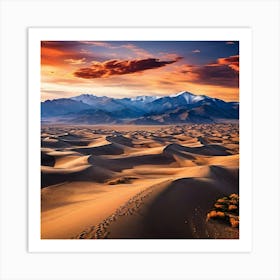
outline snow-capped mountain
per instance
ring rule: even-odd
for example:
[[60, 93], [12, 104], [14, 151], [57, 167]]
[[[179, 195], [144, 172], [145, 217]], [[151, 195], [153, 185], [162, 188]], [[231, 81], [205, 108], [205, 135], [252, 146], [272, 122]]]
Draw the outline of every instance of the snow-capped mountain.
[[175, 94], [161, 97], [157, 96], [138, 96], [130, 98], [123, 98], [119, 99], [103, 96], [101, 97], [89, 94], [84, 94], [66, 99], [66, 98], [61, 99], [49, 100], [41, 103], [42, 118], [50, 119], [54, 116], [57, 121], [61, 116], [64, 122], [83, 123], [85, 119], [87, 123], [123, 123], [150, 124], [201, 122], [217, 122], [225, 119], [229, 120], [231, 119], [235, 120], [239, 118], [239, 102], [226, 102], [216, 98], [212, 98], [205, 95], [196, 95], [186, 91]]
[[206, 98], [207, 98], [206, 96], [202, 95], [196, 95], [186, 91], [181, 91], [183, 92], [176, 93], [178, 94], [170, 95], [171, 98], [175, 98], [179, 97], [184, 98], [187, 104], [192, 104], [205, 99]]
[[76, 101], [79, 101], [91, 106], [93, 108], [97, 109], [101, 109], [107, 112], [108, 112], [126, 109], [124, 108], [126, 107], [117, 101], [119, 100], [116, 99], [104, 96], [101, 96], [101, 97], [89, 94], [84, 94], [77, 96], [69, 98]]
[[118, 99], [118, 102], [130, 108], [134, 108], [135, 110], [140, 111], [143, 113], [147, 113], [149, 110], [150, 109], [146, 106], [149, 104], [154, 101], [158, 99], [160, 97], [152, 96], [137, 96], [135, 97]]
[[184, 108], [188, 108], [195, 105], [202, 104], [202, 103], [210, 100], [212, 98], [202, 95], [196, 95], [186, 91], [182, 92], [180, 92], [176, 94], [162, 97], [162, 98], [157, 99], [152, 102], [148, 104], [148, 108], [149, 112], [158, 113], [163, 112], [167, 110], [175, 109], [183, 107]]
[[80, 101], [86, 104], [91, 105], [96, 105], [97, 100], [99, 103], [100, 101], [105, 102], [109, 100], [111, 100], [111, 98], [104, 96], [100, 97], [90, 94], [81, 94], [81, 95], [69, 98], [72, 100], [79, 101]]
[[134, 101], [138, 102], [149, 103], [155, 100], [160, 98], [160, 96], [137, 96], [133, 98], [127, 98], [130, 99], [133, 103]]

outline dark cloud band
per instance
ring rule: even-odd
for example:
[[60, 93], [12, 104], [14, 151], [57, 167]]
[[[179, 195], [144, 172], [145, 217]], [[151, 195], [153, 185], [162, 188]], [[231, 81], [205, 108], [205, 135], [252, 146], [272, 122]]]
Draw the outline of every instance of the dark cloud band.
[[239, 57], [237, 54], [236, 56], [232, 56], [224, 58], [220, 58], [215, 62], [210, 64], [198, 66], [196, 65], [187, 65], [186, 68], [180, 72], [187, 75], [187, 77], [191, 74], [190, 80], [195, 83], [200, 84], [219, 86], [226, 87], [235, 88], [239, 88]]
[[95, 62], [90, 66], [92, 67], [82, 68], [79, 69], [73, 74], [77, 77], [88, 79], [103, 78], [115, 75], [122, 75], [140, 72], [151, 69], [159, 68], [178, 61], [182, 57], [177, 57], [176, 59], [167, 61], [161, 61], [155, 58], [140, 59], [130, 60], [110, 60], [102, 62]]

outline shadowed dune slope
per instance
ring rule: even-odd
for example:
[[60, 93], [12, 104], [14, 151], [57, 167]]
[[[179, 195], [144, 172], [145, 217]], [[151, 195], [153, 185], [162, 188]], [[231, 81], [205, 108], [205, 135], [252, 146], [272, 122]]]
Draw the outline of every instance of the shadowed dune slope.
[[42, 126], [41, 141], [41, 230], [42, 238], [147, 238], [155, 239], [172, 238], [238, 238], [239, 231], [211, 221], [206, 221], [207, 213], [218, 198], [239, 192], [239, 124], [200, 124], [157, 126], [101, 126], [82, 126], [74, 125]]
[[164, 165], [172, 163], [174, 160], [165, 156], [161, 154], [154, 154], [150, 155], [131, 156], [123, 157], [119, 157], [114, 159], [110, 159], [98, 157], [92, 157], [89, 159], [91, 163], [96, 165], [99, 166], [105, 167], [111, 170], [118, 172], [120, 172], [126, 169], [132, 169], [140, 165]]
[[103, 146], [90, 147], [86, 147], [74, 148], [73, 151], [79, 152], [79, 153], [87, 155], [94, 155], [98, 156], [99, 155], [119, 155], [123, 153], [124, 151], [121, 147], [112, 143], [113, 144], [101, 145]]
[[[206, 215], [216, 199], [222, 196], [228, 195], [233, 192], [238, 192], [238, 170], [228, 170], [224, 168], [214, 166], [210, 168], [209, 178], [182, 178], [156, 186], [151, 191], [147, 196], [133, 200], [123, 209], [121, 214], [116, 213], [116, 219], [109, 224], [106, 229], [106, 238], [131, 238], [166, 239], [181, 238], [185, 239], [208, 238], [238, 238], [238, 233], [236, 229], [226, 228], [221, 228], [206, 222]], [[216, 179], [219, 172], [219, 175], [224, 174], [221, 180]], [[230, 177], [226, 176], [229, 172]]]
[[184, 153], [184, 152], [201, 155], [212, 156], [219, 156], [228, 155], [232, 154], [228, 151], [228, 149], [221, 145], [213, 145], [215, 144], [210, 145], [206, 145], [199, 147], [192, 147], [184, 146], [177, 144], [169, 144], [165, 149], [165, 151], [169, 152], [173, 151], [175, 153]]
[[56, 168], [41, 168], [41, 186], [42, 188], [53, 185], [63, 183], [79, 181], [92, 182], [103, 182], [115, 176], [115, 173], [102, 167], [87, 165], [82, 165], [84, 166], [79, 166], [75, 168], [64, 168], [60, 169]]

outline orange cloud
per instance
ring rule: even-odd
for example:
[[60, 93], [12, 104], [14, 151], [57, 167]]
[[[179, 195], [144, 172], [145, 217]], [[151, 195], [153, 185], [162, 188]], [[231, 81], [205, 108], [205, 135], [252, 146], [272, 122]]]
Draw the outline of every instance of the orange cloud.
[[238, 73], [226, 65], [204, 65], [206, 66], [196, 67], [193, 71], [193, 75], [196, 75], [196, 78], [192, 81], [201, 84], [215, 85], [219, 86], [230, 87], [238, 87], [239, 85], [239, 80]]
[[225, 65], [229, 66], [229, 67], [238, 72], [239, 70], [239, 55], [234, 55], [236, 56], [232, 56], [225, 58], [219, 58], [218, 60], [218, 64]]
[[171, 64], [179, 60], [179, 56], [176, 60], [162, 61], [158, 59], [154, 58], [141, 59], [129, 60], [108, 60], [103, 62], [99, 62], [95, 61], [91, 66], [92, 67], [82, 68], [79, 69], [73, 74], [77, 77], [87, 79], [103, 78], [115, 75], [120, 75], [129, 74], [162, 67], [166, 65]]
[[64, 64], [64, 59], [68, 58], [70, 54], [71, 55], [76, 55], [76, 53], [68, 49], [64, 46], [63, 45], [56, 42], [48, 41], [42, 41], [41, 44], [41, 64], [44, 65], [51, 65]]
[[195, 83], [202, 85], [208, 85], [224, 87], [231, 88], [239, 88], [239, 57], [237, 54], [236, 56], [232, 56], [224, 58], [218, 58], [216, 62], [210, 64], [202, 65], [183, 65], [179, 71], [183, 76], [177, 74], [177, 77], [180, 77], [180, 80], [185, 79], [185, 81]]
[[64, 66], [68, 64], [76, 65], [85, 63], [97, 59], [96, 54], [83, 50], [77, 51], [77, 49], [80, 45], [80, 43], [75, 41], [68, 41], [67, 44], [63, 41], [41, 41], [41, 65]]
[[150, 54], [148, 50], [143, 49], [137, 45], [127, 42], [117, 44], [113, 42], [84, 42], [43, 41], [41, 48], [42, 65], [41, 70], [42, 99], [69, 96], [74, 94], [88, 92], [93, 94], [123, 97], [137, 95], [163, 95], [186, 90], [199, 94], [204, 94], [230, 101], [238, 100], [239, 90], [239, 56], [221, 57], [211, 63], [203, 64], [196, 64], [195, 55], [199, 50], [194, 48], [189, 50], [189, 54], [193, 57], [192, 65], [173, 51], [167, 52], [160, 51], [155, 54]]

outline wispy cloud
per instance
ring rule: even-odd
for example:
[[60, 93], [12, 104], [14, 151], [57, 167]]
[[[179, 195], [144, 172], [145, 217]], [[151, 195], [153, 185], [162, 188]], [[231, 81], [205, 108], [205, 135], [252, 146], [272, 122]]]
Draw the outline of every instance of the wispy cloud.
[[236, 56], [231, 56], [224, 58], [220, 58], [218, 59], [218, 63], [223, 65], [227, 65], [231, 68], [236, 71], [239, 71], [239, 55], [234, 55]]
[[111, 49], [125, 49], [135, 53], [133, 54], [139, 57], [145, 58], [153, 56], [151, 53], [146, 50], [135, 45], [131, 43], [122, 44], [118, 45], [109, 42], [95, 41], [83, 41], [80, 43], [96, 47], [101, 47]]
[[228, 87], [239, 88], [239, 56], [239, 55], [222, 58], [218, 58], [214, 63], [203, 65], [186, 65], [182, 66], [181, 73], [186, 74], [186, 81], [191, 81], [198, 84], [202, 84], [213, 85], [223, 87]]
[[80, 58], [82, 59], [65, 59], [64, 61], [70, 64], [75, 65], [81, 65], [86, 63], [86, 59], [84, 58]]

